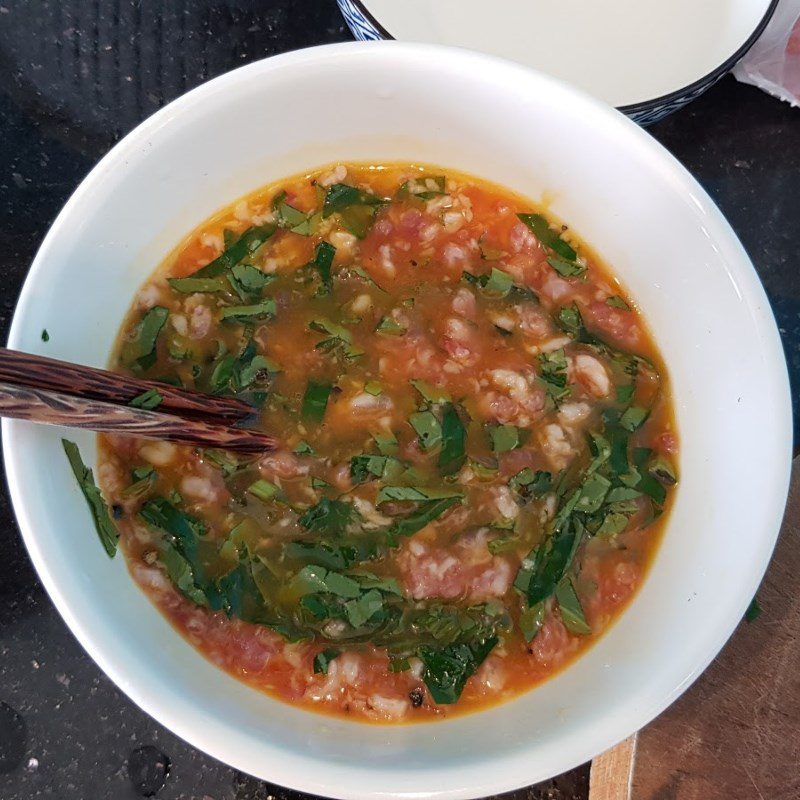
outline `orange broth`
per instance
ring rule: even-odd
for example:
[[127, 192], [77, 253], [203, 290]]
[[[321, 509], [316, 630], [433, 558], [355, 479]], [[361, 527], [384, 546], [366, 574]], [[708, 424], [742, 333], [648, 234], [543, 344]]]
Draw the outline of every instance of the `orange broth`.
[[[259, 410], [258, 427], [279, 437], [281, 449], [258, 459], [110, 435], [101, 436], [100, 482], [114, 511], [130, 573], [174, 627], [208, 658], [236, 677], [279, 699], [321, 712], [381, 723], [427, 720], [473, 711], [526, 692], [564, 667], [602, 634], [631, 600], [659, 543], [674, 491], [677, 440], [666, 370], [644, 322], [612, 272], [567, 228], [549, 223], [528, 199], [474, 177], [430, 166], [338, 165], [268, 185], [212, 217], [184, 239], [140, 290], [121, 330], [112, 360], [113, 369], [202, 391], [240, 396]], [[167, 283], [206, 269], [205, 284]], [[232, 251], [250, 236], [251, 247]]]

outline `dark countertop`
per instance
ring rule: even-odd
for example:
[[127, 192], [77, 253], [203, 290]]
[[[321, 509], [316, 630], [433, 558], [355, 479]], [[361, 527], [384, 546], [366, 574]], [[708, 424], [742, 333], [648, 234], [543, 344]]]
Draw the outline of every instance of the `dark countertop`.
[[[6, 0], [0, 0], [0, 338], [5, 339], [16, 299], [29, 264], [49, 225], [81, 179], [114, 142], [157, 108], [201, 82], [241, 64], [285, 50], [351, 38], [333, 0], [303, 3], [285, 0]], [[300, 796], [244, 776], [188, 746], [138, 710], [99, 670], [75, 641], [42, 589], [23, 548], [5, 493], [0, 498], [0, 797], [4, 800], [123, 800], [156, 794], [160, 800], [259, 800]], [[800, 112], [728, 77], [693, 104], [653, 127], [650, 131], [684, 163], [716, 200], [749, 251], [773, 304], [789, 360], [795, 400], [795, 431], [800, 380], [800, 272], [795, 264], [800, 250]], [[508, 800], [586, 800], [589, 768], [583, 767], [544, 785], [510, 794]]]

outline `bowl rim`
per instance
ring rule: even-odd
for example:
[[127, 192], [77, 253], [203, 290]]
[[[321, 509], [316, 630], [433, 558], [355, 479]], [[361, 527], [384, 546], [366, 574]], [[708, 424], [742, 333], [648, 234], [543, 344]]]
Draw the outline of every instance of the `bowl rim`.
[[[687, 98], [691, 99], [696, 92], [702, 92], [730, 71], [755, 43], [769, 23], [777, 7], [779, 0], [771, 0], [763, 16], [745, 42], [719, 65], [690, 83], [659, 96], [615, 107], [622, 112], [631, 116], [639, 115], [661, 107], [679, 103]], [[367, 7], [364, 0], [337, 0], [337, 3], [348, 2], [355, 6], [358, 10], [385, 40], [398, 41]]]
[[[49, 229], [35, 257], [16, 304], [7, 345], [12, 348], [23, 340], [39, 277], [46, 272], [48, 255], [73, 211], [111, 171], [124, 167], [124, 160], [187, 106], [212, 96], [226, 86], [266, 76], [288, 66], [335, 58], [365, 58], [370, 51], [382, 58], [393, 51], [429, 64], [445, 57], [473, 68], [493, 68], [519, 80], [551, 87], [602, 120], [632, 148], [653, 158], [706, 215], [707, 222], [722, 240], [749, 296], [762, 302], [765, 311], [756, 324], [763, 336], [765, 366], [772, 380], [775, 427], [785, 435], [776, 444], [775, 480], [765, 505], [770, 511], [760, 546], [760, 557], [751, 563], [750, 580], [739, 588], [741, 600], [738, 608], [732, 604], [725, 625], [721, 624], [696, 657], [689, 675], [682, 670], [667, 682], [673, 687], [657, 699], [634, 703], [635, 694], [604, 722], [602, 735], [596, 730], [582, 739], [573, 732], [572, 747], [565, 747], [561, 758], [550, 763], [548, 774], [523, 774], [525, 761], [521, 755], [507, 761], [508, 770], [491, 770], [482, 783], [466, 785], [457, 767], [441, 769], [436, 787], [426, 787], [423, 794], [442, 800], [460, 800], [509, 791], [578, 766], [650, 722], [688, 688], [719, 652], [741, 619], [766, 570], [780, 529], [790, 479], [792, 415], [787, 366], [775, 319], [758, 275], [732, 228], [706, 192], [673, 155], [631, 120], [601, 101], [550, 76], [502, 58], [448, 46], [398, 42], [346, 42], [293, 51], [245, 65], [201, 85], [166, 105], [131, 131], [104, 156], [78, 186]], [[300, 791], [355, 800], [366, 798], [419, 798], [419, 790], [385, 788], [389, 773], [373, 771], [373, 787], [365, 788], [367, 776], [358, 765], [325, 764], [326, 777], [308, 767], [321, 765], [312, 754], [286, 752], [263, 740], [261, 764], [269, 765], [270, 775], [264, 775], [251, 758], [246, 765], [221, 742], [190, 726], [174, 700], [165, 701], [122, 666], [117, 668], [105, 642], [72, 611], [69, 587], [59, 583], [49, 568], [47, 555], [38, 543], [18, 469], [25, 455], [15, 441], [25, 422], [3, 419], [4, 463], [13, 508], [27, 551], [45, 588], [68, 627], [95, 662], [130, 699], [155, 720], [193, 746], [230, 765]], [[228, 724], [217, 716], [217, 725]]]

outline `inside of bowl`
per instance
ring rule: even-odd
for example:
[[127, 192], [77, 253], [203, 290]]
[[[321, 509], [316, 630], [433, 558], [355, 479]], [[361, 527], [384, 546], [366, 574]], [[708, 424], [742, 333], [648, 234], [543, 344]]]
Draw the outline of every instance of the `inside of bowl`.
[[555, 3], [520, 0], [404, 0], [363, 0], [362, 6], [398, 40], [455, 45], [509, 58], [558, 77], [613, 105], [622, 106], [650, 101], [681, 89], [708, 75], [729, 60], [754, 32], [770, 7], [770, 0], [672, 0], [668, 2], [643, 2], [639, 0], [565, 0]]
[[[609, 633], [578, 662], [538, 689], [507, 705], [435, 725], [380, 727], [352, 723], [296, 710], [240, 684], [210, 664], [172, 630], [131, 581], [121, 557], [110, 563], [100, 548], [58, 442], [64, 432], [16, 422], [4, 426], [11, 491], [27, 545], [50, 594], [86, 649], [134, 701], [178, 734], [227, 763], [280, 784], [339, 797], [430, 795], [473, 797], [532, 782], [576, 765], [619, 740], [664, 707], [716, 653], [750, 598], [773, 545], [786, 488], [783, 437], [788, 437], [785, 379], [772, 317], [762, 290], [740, 246], [706, 196], [647, 136], [612, 112], [522, 69], [478, 56], [409, 46], [327, 48], [286, 56], [239, 70], [186, 96], [137, 130], [94, 172], [62, 213], [38, 256], [14, 320], [12, 347], [104, 366], [120, 321], [140, 283], [184, 234], [221, 206], [264, 183], [327, 162], [409, 160], [469, 171], [551, 204], [552, 211], [577, 229], [621, 275], [654, 331], [668, 366], [678, 404], [681, 484], [662, 549], [639, 596]], [[95, 455], [92, 435], [69, 433], [90, 461]]]

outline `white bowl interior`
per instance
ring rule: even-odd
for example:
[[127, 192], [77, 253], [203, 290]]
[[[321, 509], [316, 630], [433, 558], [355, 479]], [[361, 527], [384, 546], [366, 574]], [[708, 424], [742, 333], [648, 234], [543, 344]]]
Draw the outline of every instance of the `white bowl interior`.
[[556, 3], [539, 0], [405, 0], [362, 0], [363, 6], [398, 40], [462, 46], [514, 60], [566, 81], [617, 107], [653, 100], [683, 88], [715, 71], [743, 46], [764, 17], [772, 0], [591, 0], [560, 0]]
[[678, 695], [707, 664], [732, 631], [762, 576], [777, 534], [788, 482], [790, 419], [785, 363], [766, 297], [741, 246], [707, 196], [662, 148], [620, 115], [546, 77], [481, 55], [403, 44], [333, 46], [294, 53], [243, 68], [194, 91], [157, 114], [123, 141], [90, 175], [61, 214], [37, 256], [14, 319], [10, 346], [103, 367], [122, 316], [138, 286], [179, 239], [219, 207], [266, 182], [336, 160], [416, 160], [474, 172], [537, 199], [548, 196], [553, 211], [589, 240], [622, 277], [650, 323], [670, 370], [678, 407], [681, 484], [662, 549], [639, 596], [609, 633], [581, 659], [548, 683], [509, 704], [443, 723], [395, 727], [366, 726], [300, 711], [255, 692], [212, 666], [172, 630], [132, 582], [120, 557], [109, 563], [98, 542], [59, 443], [61, 434], [77, 441], [90, 463], [95, 456], [93, 435], [4, 421], [8, 480], [27, 547], [53, 600], [86, 649], [129, 696], [163, 724], [205, 751], [247, 772], [287, 786], [337, 797], [407, 796], [476, 797], [543, 779], [589, 759], [644, 724]]

